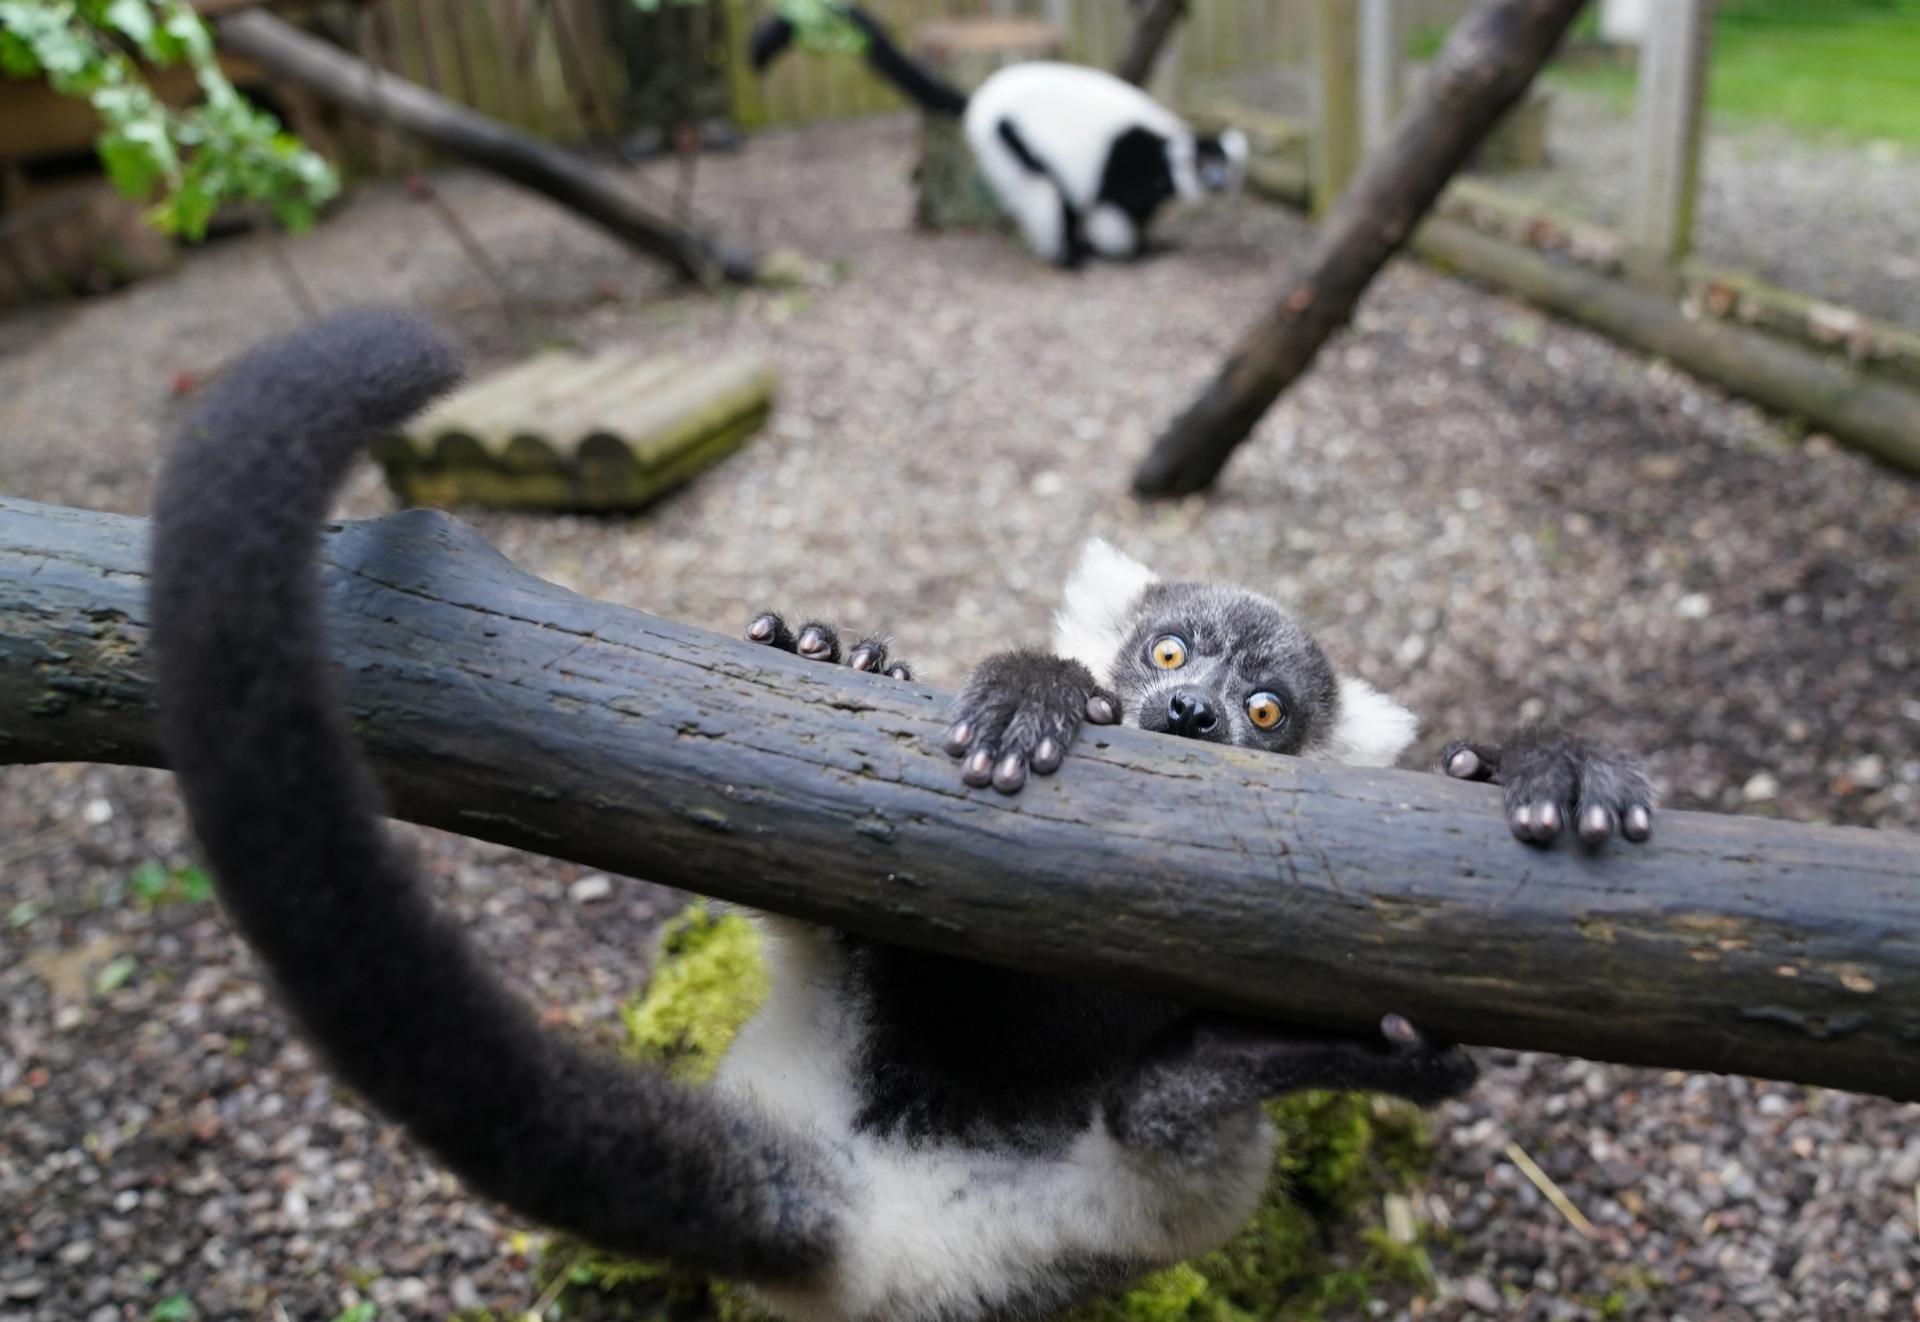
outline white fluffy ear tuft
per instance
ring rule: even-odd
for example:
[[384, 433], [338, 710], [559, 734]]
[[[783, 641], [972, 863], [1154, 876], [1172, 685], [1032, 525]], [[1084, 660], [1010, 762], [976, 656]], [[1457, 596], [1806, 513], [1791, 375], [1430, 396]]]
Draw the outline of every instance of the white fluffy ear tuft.
[[1063, 589], [1062, 605], [1054, 614], [1053, 649], [1056, 654], [1083, 663], [1102, 681], [1110, 677], [1113, 662], [1131, 623], [1129, 617], [1140, 596], [1158, 577], [1146, 566], [1128, 556], [1103, 539], [1090, 538]]
[[1337, 710], [1328, 753], [1333, 759], [1351, 766], [1391, 767], [1418, 735], [1418, 721], [1412, 712], [1359, 678], [1342, 676], [1338, 682]]

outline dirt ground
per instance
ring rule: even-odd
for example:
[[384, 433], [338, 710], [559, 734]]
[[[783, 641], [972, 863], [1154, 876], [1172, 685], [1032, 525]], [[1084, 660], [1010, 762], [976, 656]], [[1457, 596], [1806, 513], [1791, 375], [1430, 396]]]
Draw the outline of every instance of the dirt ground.
[[[1457, 733], [1496, 734], [1525, 719], [1567, 720], [1648, 755], [1669, 804], [1912, 831], [1920, 818], [1920, 487], [1656, 363], [1406, 262], [1385, 273], [1348, 331], [1238, 455], [1213, 498], [1144, 507], [1125, 494], [1129, 466], [1271, 296], [1275, 268], [1308, 234], [1300, 220], [1249, 200], [1223, 203], [1169, 225], [1176, 251], [1143, 264], [1060, 275], [998, 235], [921, 236], [908, 228], [911, 124], [883, 119], [764, 137], [702, 167], [700, 201], [741, 239], [839, 262], [838, 282], [798, 293], [679, 294], [598, 234], [489, 181], [453, 172], [435, 181], [507, 275], [504, 300], [427, 209], [396, 187], [369, 188], [311, 237], [238, 241], [199, 255], [178, 275], [99, 301], [0, 318], [0, 490], [32, 499], [141, 512], [181, 387], [302, 316], [279, 270], [289, 262], [323, 308], [383, 300], [423, 309], [490, 367], [547, 340], [765, 351], [785, 375], [777, 417], [758, 441], [647, 517], [627, 521], [482, 514], [478, 526], [525, 568], [594, 594], [732, 633], [763, 603], [892, 630], [928, 680], [951, 687], [989, 649], [1043, 638], [1055, 588], [1085, 536], [1104, 533], [1170, 575], [1227, 577], [1283, 592], [1342, 664], [1400, 696], [1423, 717], [1422, 760]], [[191, 857], [166, 776], [66, 765], [0, 772], [0, 1322], [131, 1319], [182, 1293], [208, 1318], [328, 1318], [362, 1295], [399, 1318], [532, 1303], [520, 1230], [461, 1193], [318, 1073], [210, 903], [137, 904], [128, 882], [137, 866]], [[1440, 1168], [1425, 1206], [1441, 1299], [1382, 1298], [1379, 1317], [1917, 1318], [1920, 1108], [1797, 1087], [1496, 1052], [1484, 1087], [1437, 1117]], [[677, 896], [454, 837], [412, 831], [446, 899], [529, 993], [563, 1019], [600, 1031], [645, 973], [647, 933]], [[1593, 1224], [1589, 1237], [1548, 1204], [1506, 1154], [1511, 1142], [1533, 1155]], [[353, 486], [345, 512], [372, 516], [392, 506], [371, 470]]]

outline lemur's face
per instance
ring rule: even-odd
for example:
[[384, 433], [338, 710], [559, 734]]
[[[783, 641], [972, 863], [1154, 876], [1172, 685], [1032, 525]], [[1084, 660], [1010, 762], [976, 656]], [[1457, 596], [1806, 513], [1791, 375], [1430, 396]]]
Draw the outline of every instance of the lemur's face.
[[1223, 584], [1153, 583], [1140, 598], [1135, 618], [1111, 669], [1114, 687], [1122, 701], [1124, 721], [1151, 731], [1278, 752], [1300, 753], [1327, 741], [1339, 696], [1334, 671], [1317, 643], [1283, 610], [1259, 594]]

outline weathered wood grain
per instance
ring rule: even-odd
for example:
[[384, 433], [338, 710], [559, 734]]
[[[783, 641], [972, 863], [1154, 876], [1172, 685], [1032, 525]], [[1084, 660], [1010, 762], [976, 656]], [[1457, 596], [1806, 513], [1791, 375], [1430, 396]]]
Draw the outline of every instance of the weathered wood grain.
[[[338, 530], [325, 543], [330, 620], [355, 722], [401, 816], [436, 826], [898, 940], [1056, 974], [1155, 987], [1197, 1001], [1362, 1030], [1393, 1008], [1462, 1040], [1680, 1068], [1736, 1071], [1920, 1099], [1920, 837], [1670, 811], [1646, 847], [1536, 853], [1509, 838], [1492, 790], [1415, 772], [1354, 770], [1110, 729], [1083, 738], [1064, 770], [1012, 799], [966, 788], [936, 742], [946, 698], [925, 688], [813, 664], [575, 595], [516, 570], [461, 522], [417, 511]], [[142, 521], [0, 498], [0, 761], [156, 762], [145, 665], [145, 528]]]

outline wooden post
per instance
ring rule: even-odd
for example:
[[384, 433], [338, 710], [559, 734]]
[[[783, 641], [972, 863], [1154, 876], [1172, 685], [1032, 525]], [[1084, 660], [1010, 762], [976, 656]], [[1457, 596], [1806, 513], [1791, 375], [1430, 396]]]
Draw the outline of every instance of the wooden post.
[[1358, 98], [1358, 14], [1351, 0], [1314, 0], [1314, 104], [1310, 154], [1313, 185], [1313, 209], [1316, 216], [1329, 213], [1357, 169], [1361, 156]]
[[1403, 102], [1406, 13], [1402, 0], [1360, 0], [1360, 41], [1359, 74], [1363, 148], [1369, 154], [1386, 140]]
[[1711, 0], [1666, 0], [1649, 8], [1640, 56], [1637, 100], [1636, 201], [1628, 229], [1628, 238], [1645, 260], [1662, 265], [1677, 261], [1689, 252], [1697, 189], [1705, 81], [1711, 22]]

